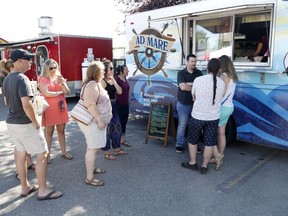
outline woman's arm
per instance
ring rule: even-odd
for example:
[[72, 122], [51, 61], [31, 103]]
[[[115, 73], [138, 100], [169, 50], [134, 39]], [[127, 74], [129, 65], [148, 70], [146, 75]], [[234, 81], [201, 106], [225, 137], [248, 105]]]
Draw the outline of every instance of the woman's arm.
[[61, 91], [53, 92], [48, 90], [48, 86], [43, 83], [44, 82], [39, 81], [39, 87], [42, 94], [46, 97], [56, 97], [62, 94], [63, 94], [62, 89]]
[[104, 128], [105, 130], [105, 125], [102, 120], [100, 114], [96, 105], [95, 102], [99, 96], [99, 87], [96, 85], [99, 85], [95, 82], [90, 84], [84, 89], [83, 100], [84, 100], [84, 104], [87, 108], [90, 113], [96, 121], [98, 124], [99, 129], [103, 130]]
[[62, 87], [62, 93], [63, 91], [64, 95], [68, 95], [70, 94], [70, 90], [68, 86], [67, 85], [66, 80], [68, 79], [65, 79], [62, 75], [58, 75], [57, 79], [57, 83], [61, 85]]

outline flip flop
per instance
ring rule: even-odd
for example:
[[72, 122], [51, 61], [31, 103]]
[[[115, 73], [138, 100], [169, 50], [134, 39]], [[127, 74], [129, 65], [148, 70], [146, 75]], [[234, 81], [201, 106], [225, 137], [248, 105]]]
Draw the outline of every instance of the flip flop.
[[104, 184], [104, 182], [100, 180], [95, 178], [94, 176], [93, 178], [89, 180], [87, 178], [85, 181], [87, 185], [96, 186], [103, 186]]
[[33, 162], [32, 164], [27, 167], [28, 170], [35, 170], [36, 166]]
[[123, 142], [121, 142], [121, 145], [123, 145], [127, 147], [131, 147], [131, 145], [127, 140]]
[[68, 160], [72, 160], [73, 158], [73, 156], [68, 153], [64, 153], [66, 154], [62, 154], [61, 157]]
[[109, 153], [104, 153], [104, 158], [108, 159], [109, 160], [116, 160], [116, 158], [112, 155]]
[[116, 155], [125, 155], [128, 153], [126, 152], [121, 148], [115, 151], [114, 149], [113, 154]]
[[95, 168], [94, 170], [94, 174], [102, 174], [106, 172], [106, 171], [100, 168]]
[[63, 194], [62, 192], [58, 191], [52, 191], [45, 196], [37, 196], [37, 198], [39, 201], [48, 200], [60, 198]]
[[37, 190], [38, 190], [38, 187], [36, 186], [32, 186], [28, 192], [27, 194], [20, 194], [20, 197], [26, 197]]

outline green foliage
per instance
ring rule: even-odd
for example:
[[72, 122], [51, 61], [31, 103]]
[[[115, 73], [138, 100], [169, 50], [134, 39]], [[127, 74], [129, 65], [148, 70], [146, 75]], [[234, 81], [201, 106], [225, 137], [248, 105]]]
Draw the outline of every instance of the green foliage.
[[126, 15], [135, 13], [147, 11], [151, 10], [156, 9], [167, 7], [182, 4], [189, 3], [198, 0], [144, 0], [140, 1], [130, 0], [115, 0], [115, 2], [118, 6], [120, 4], [124, 6], [124, 9], [121, 11]]

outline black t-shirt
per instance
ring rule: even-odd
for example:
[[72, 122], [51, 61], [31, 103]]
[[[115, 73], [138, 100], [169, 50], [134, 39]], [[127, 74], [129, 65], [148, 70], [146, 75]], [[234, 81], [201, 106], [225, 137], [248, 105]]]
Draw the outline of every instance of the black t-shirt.
[[201, 71], [197, 69], [193, 69], [193, 73], [192, 74], [187, 71], [187, 66], [186, 68], [178, 72], [177, 76], [178, 92], [177, 97], [179, 102], [186, 105], [193, 105], [193, 103], [191, 91], [184, 91], [180, 89], [179, 84], [181, 83], [194, 82], [195, 78], [196, 78], [203, 75]]
[[34, 95], [31, 86], [30, 82], [27, 76], [22, 73], [18, 72], [13, 72], [8, 75], [4, 80], [3, 87], [3, 94], [6, 98], [7, 105], [9, 109], [6, 122], [12, 124], [27, 124], [31, 123], [31, 121], [26, 114], [23, 108], [21, 98], [26, 96], [33, 97]]
[[116, 87], [112, 84], [108, 83], [104, 78], [104, 82], [105, 81], [107, 85], [106, 85], [105, 89], [108, 93], [110, 99], [115, 99], [116, 98], [115, 95], [116, 91]]

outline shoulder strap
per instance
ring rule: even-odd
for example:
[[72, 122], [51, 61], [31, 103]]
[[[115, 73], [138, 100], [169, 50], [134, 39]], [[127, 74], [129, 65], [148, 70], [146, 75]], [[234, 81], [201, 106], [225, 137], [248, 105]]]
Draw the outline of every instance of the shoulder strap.
[[85, 85], [82, 87], [80, 94], [80, 98], [84, 99], [83, 98], [84, 91], [89, 84], [93, 82], [97, 82], [95, 81], [91, 81], [89, 82]]
[[[98, 101], [100, 97], [101, 90], [99, 86], [99, 83], [97, 84], [99, 93], [96, 103], [97, 106], [98, 102]], [[100, 83], [100, 85], [101, 85], [101, 84]]]

